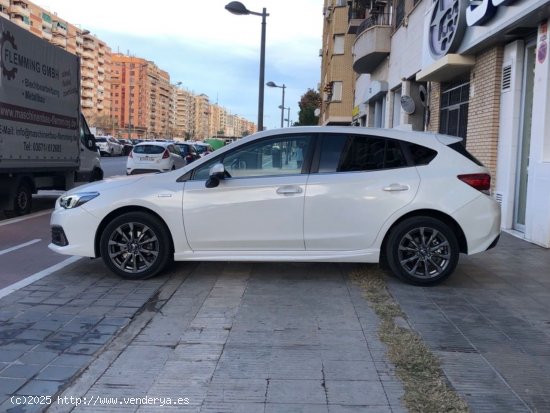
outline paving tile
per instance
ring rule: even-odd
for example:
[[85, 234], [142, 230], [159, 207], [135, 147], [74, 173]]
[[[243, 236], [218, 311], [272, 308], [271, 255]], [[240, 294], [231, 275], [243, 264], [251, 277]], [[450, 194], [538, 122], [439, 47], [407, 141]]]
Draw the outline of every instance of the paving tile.
[[37, 349], [33, 349], [33, 350], [26, 353], [19, 358], [18, 362], [25, 364], [40, 364], [45, 366], [59, 355], [59, 352], [45, 351], [38, 351]]
[[24, 378], [14, 378], [0, 377], [0, 394], [11, 394], [13, 393], [22, 386], [24, 385], [27, 380]]
[[267, 403], [265, 406], [265, 413], [329, 413], [329, 407], [325, 404], [296, 404], [274, 403]]
[[37, 376], [36, 379], [39, 380], [64, 381], [68, 380], [79, 370], [84, 366], [67, 366], [53, 365], [49, 365], [42, 370]]
[[267, 398], [268, 403], [309, 404], [326, 404], [327, 398], [326, 399], [325, 389], [320, 380], [270, 380], [268, 385]]
[[0, 372], [0, 377], [14, 378], [29, 379], [36, 375], [44, 366], [40, 364], [13, 364]]
[[63, 384], [63, 381], [50, 381], [38, 380], [34, 379], [27, 382], [23, 387], [16, 391], [16, 394], [22, 395], [37, 396], [50, 396], [56, 393]]
[[329, 404], [346, 405], [387, 406], [389, 403], [381, 383], [379, 380], [371, 381], [354, 381], [348, 380], [344, 381], [326, 380], [327, 396]]

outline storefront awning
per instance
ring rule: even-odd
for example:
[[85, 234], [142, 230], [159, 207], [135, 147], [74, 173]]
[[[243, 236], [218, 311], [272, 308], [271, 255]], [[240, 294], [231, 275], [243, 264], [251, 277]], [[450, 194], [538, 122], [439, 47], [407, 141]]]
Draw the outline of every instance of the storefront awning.
[[457, 54], [448, 54], [446, 55], [429, 66], [416, 74], [416, 82], [427, 81], [443, 82], [451, 80], [454, 78], [471, 70], [475, 63], [475, 56], [465, 56]]

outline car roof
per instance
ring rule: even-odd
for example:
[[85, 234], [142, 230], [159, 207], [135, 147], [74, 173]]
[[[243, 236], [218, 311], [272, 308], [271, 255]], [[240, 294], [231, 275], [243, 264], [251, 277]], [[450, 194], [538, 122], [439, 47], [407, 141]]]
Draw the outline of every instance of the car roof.
[[172, 142], [168, 142], [150, 141], [142, 141], [144, 142], [139, 142], [136, 146], [154, 145], [159, 146], [166, 147], [173, 144]]
[[335, 133], [375, 135], [377, 136], [402, 140], [417, 143], [423, 145], [443, 144], [448, 145], [453, 143], [462, 141], [461, 137], [452, 136], [431, 132], [424, 132], [393, 128], [392, 129], [350, 126], [298, 126], [296, 127], [280, 129], [281, 128], [260, 131], [239, 140], [244, 142], [273, 135], [277, 136], [283, 133], [290, 133], [294, 134], [307, 133]]

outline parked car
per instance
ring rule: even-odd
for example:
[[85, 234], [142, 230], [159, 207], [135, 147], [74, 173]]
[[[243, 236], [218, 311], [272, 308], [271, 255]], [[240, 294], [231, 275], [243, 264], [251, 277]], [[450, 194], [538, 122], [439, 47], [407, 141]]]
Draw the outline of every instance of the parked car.
[[174, 170], [182, 167], [186, 165], [186, 161], [181, 155], [178, 149], [171, 143], [151, 141], [152, 142], [143, 142], [136, 145], [130, 153], [128, 157], [126, 170], [128, 175], [152, 172], [164, 172]]
[[214, 151], [214, 150], [211, 145], [206, 143], [200, 142], [196, 142], [194, 145], [199, 155], [202, 157], [207, 155]]
[[[489, 171], [464, 148], [460, 138], [428, 133], [393, 130], [329, 126], [325, 127], [297, 127], [256, 133], [176, 171], [122, 180], [109, 180], [69, 191], [58, 200], [51, 219], [53, 238], [50, 248], [64, 254], [103, 258], [108, 268], [126, 279], [144, 279], [160, 273], [171, 259], [198, 261], [284, 261], [386, 263], [394, 274], [411, 283], [425, 285], [441, 282], [454, 272], [460, 253], [473, 254], [484, 251], [496, 245], [500, 232], [500, 206], [490, 195], [491, 181]], [[151, 144], [140, 144], [133, 150], [133, 159], [146, 156], [146, 162], [155, 163]]]
[[129, 155], [132, 150], [134, 145], [128, 140], [124, 139], [117, 139], [118, 142], [122, 145], [123, 145], [122, 155], [126, 156]]
[[186, 160], [187, 164], [188, 164], [196, 160], [201, 158], [201, 157], [197, 151], [194, 144], [189, 143], [185, 142], [176, 142], [175, 144], [179, 149], [182, 155]]
[[103, 137], [96, 137], [96, 144], [99, 150], [101, 155], [115, 156], [121, 156], [123, 153], [123, 146], [115, 138], [108, 136]]

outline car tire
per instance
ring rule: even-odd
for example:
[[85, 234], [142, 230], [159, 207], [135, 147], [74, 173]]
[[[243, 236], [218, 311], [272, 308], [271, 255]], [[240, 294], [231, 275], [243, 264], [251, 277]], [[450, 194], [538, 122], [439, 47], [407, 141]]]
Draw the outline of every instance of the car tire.
[[94, 169], [91, 175], [90, 182], [101, 181], [103, 178], [103, 171], [99, 168], [94, 168]]
[[19, 183], [19, 184], [15, 193], [12, 206], [12, 209], [4, 210], [5, 215], [10, 218], [28, 214], [31, 210], [32, 206], [32, 190], [28, 182], [24, 180]]
[[397, 224], [391, 231], [387, 240], [385, 252], [387, 263], [393, 273], [407, 282], [416, 285], [434, 285], [441, 282], [450, 276], [454, 271], [458, 262], [459, 254], [459, 244], [454, 232], [447, 224], [440, 220], [430, 217], [411, 217]]
[[145, 212], [129, 212], [116, 217], [106, 226], [101, 235], [100, 242], [100, 252], [103, 260], [107, 267], [122, 278], [136, 280], [146, 279], [156, 275], [164, 269], [171, 259], [171, 246], [168, 231], [159, 219]]

